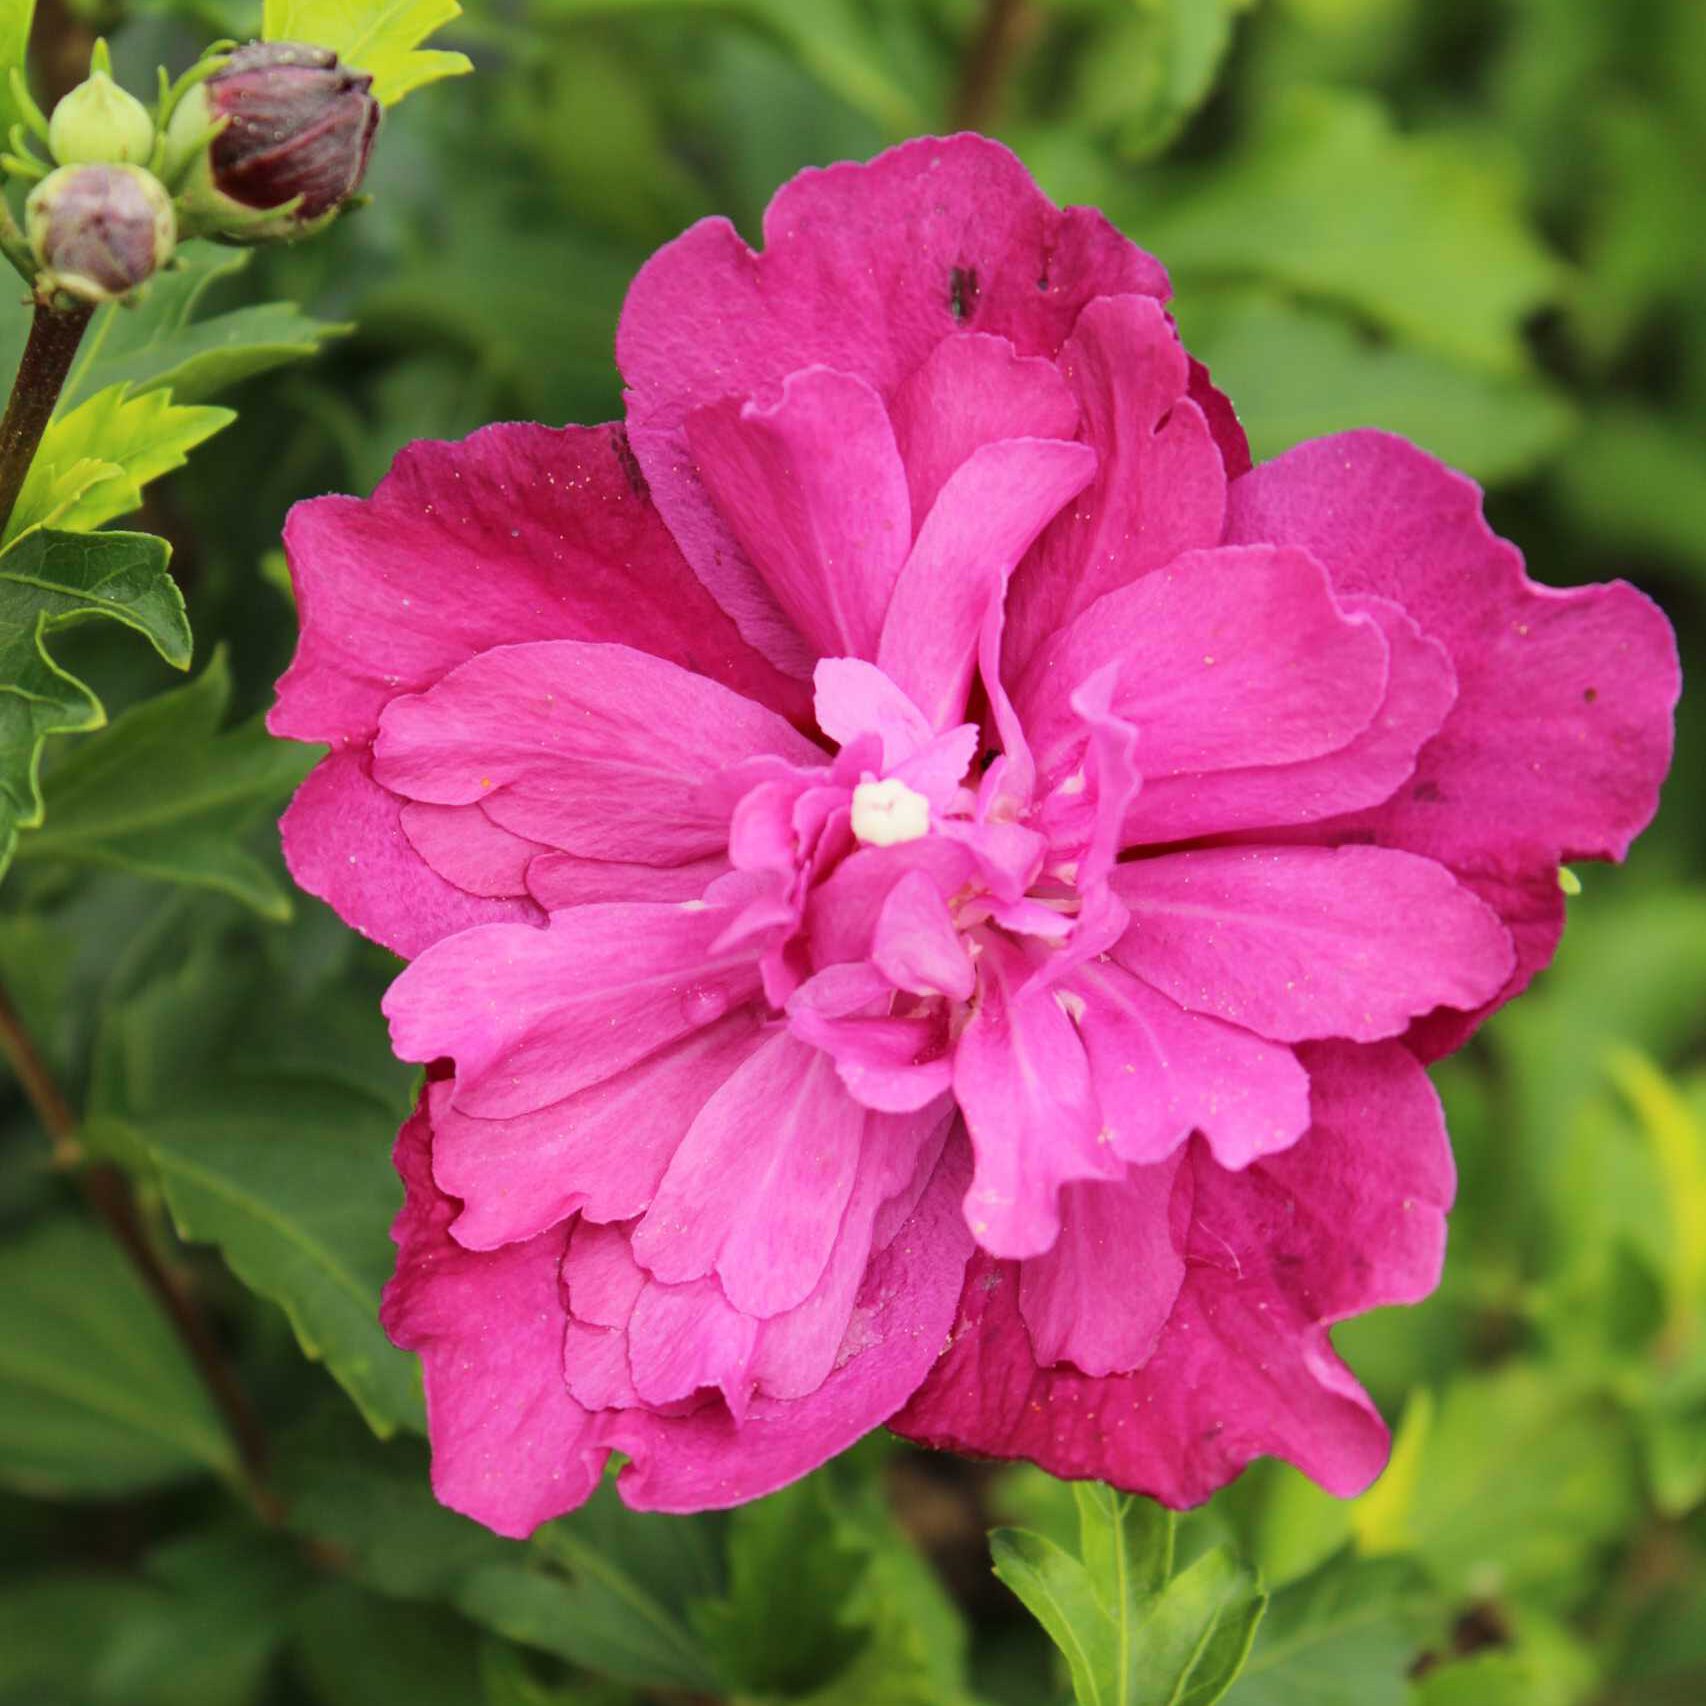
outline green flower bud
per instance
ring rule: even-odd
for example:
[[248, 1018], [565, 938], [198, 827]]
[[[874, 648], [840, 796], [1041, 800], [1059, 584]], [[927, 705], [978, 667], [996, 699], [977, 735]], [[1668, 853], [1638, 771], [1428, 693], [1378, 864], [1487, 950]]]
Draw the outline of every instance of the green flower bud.
[[62, 165], [89, 163], [146, 163], [153, 148], [156, 130], [149, 112], [139, 100], [116, 84], [104, 71], [97, 70], [56, 104], [49, 123], [49, 146], [55, 161]]
[[152, 276], [171, 257], [176, 239], [176, 221], [169, 193], [147, 170], [130, 164], [96, 164], [62, 166], [34, 187], [26, 202], [26, 225], [31, 248], [42, 270], [40, 283], [44, 289], [62, 291], [82, 301], [98, 304], [125, 296]]

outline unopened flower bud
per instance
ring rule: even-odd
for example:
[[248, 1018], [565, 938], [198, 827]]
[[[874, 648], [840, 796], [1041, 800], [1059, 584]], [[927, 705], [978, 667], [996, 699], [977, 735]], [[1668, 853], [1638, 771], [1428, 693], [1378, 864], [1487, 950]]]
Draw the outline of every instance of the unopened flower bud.
[[163, 186], [144, 168], [127, 164], [82, 164], [61, 167], [34, 187], [25, 205], [28, 234], [46, 288], [61, 290], [85, 302], [99, 303], [122, 297], [144, 282], [170, 258], [175, 244], [176, 223], [171, 200]]
[[60, 164], [146, 162], [153, 148], [155, 133], [153, 121], [145, 105], [98, 69], [57, 103], [50, 118], [48, 140], [53, 159]]
[[261, 42], [239, 48], [181, 100], [167, 128], [168, 174], [184, 173], [179, 197], [196, 230], [241, 242], [296, 237], [332, 216], [357, 189], [364, 174], [382, 110], [370, 92], [372, 77], [343, 67], [333, 51], [289, 42]]

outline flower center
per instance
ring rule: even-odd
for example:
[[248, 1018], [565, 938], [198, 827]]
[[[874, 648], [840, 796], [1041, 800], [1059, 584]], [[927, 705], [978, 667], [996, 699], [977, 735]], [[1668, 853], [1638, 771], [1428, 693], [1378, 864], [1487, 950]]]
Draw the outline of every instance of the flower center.
[[854, 836], [863, 844], [882, 847], [917, 840], [928, 834], [930, 827], [930, 807], [927, 799], [898, 778], [862, 781], [854, 788], [851, 803], [851, 825]]

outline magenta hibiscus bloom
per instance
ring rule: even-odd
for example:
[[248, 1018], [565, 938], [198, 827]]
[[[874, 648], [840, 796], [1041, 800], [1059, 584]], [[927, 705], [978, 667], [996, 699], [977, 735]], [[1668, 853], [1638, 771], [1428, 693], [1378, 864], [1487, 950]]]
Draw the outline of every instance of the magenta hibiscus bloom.
[[1475, 488], [1401, 440], [1370, 432], [1316, 442], [1253, 471], [1235, 418], [1173, 333], [1162, 269], [1091, 211], [1054, 209], [1002, 148], [965, 136], [801, 176], [775, 199], [757, 255], [721, 220], [700, 224], [649, 262], [629, 294], [617, 346], [629, 393], [627, 430], [494, 427], [459, 446], [415, 445], [368, 503], [332, 497], [298, 507], [286, 532], [304, 630], [272, 727], [334, 746], [285, 819], [297, 879], [412, 962], [386, 1000], [398, 1053], [431, 1069], [397, 1153], [408, 1187], [386, 1325], [423, 1358], [440, 1497], [515, 1534], [585, 1499], [612, 1449], [631, 1504], [680, 1511], [771, 1490], [885, 1421], [914, 1437], [1193, 1503], [1266, 1451], [1349, 1494], [1379, 1471], [1386, 1430], [1327, 1340], [1331, 1322], [1434, 1285], [1454, 1180], [1439, 1108], [1419, 1062], [1453, 1046], [1549, 958], [1560, 928], [1559, 860], [1619, 857], [1656, 806], [1678, 677], [1668, 626], [1630, 586], [1539, 589], [1482, 520]]

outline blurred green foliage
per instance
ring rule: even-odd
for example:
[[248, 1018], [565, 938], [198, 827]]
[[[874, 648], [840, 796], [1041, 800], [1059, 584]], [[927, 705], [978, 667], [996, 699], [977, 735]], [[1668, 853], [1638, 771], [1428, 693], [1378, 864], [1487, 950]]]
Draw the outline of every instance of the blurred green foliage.
[[[1625, 871], [1585, 868], [1560, 962], [1467, 1053], [1440, 1068], [1463, 1179], [1444, 1285], [1427, 1304], [1348, 1325], [1337, 1339], [1400, 1430], [1393, 1468], [1364, 1499], [1343, 1505], [1269, 1464], [1167, 1531], [1175, 1568], [1154, 1567], [1158, 1516], [1020, 1471], [963, 1465], [874, 1440], [797, 1488], [727, 1517], [636, 1518], [605, 1498], [518, 1546], [440, 1510], [428, 1494], [417, 1379], [374, 1321], [396, 1197], [385, 1145], [408, 1091], [376, 1013], [391, 963], [287, 886], [269, 823], [303, 763], [253, 728], [295, 635], [271, 553], [293, 499], [372, 486], [400, 444], [508, 417], [599, 421], [621, 408], [611, 340], [625, 282], [650, 251], [700, 215], [726, 211], [753, 238], [770, 192], [799, 168], [970, 121], [1010, 140], [1057, 198], [1096, 201], [1171, 267], [1183, 332], [1238, 402], [1259, 456], [1316, 433], [1370, 423], [1402, 430], [1487, 483], [1492, 517], [1553, 583], [1628, 575], [1661, 598], [1698, 666], [1706, 625], [1706, 6], [1677, 0], [481, 0], [444, 38], [478, 66], [389, 115], [362, 211], [322, 240], [239, 263], [202, 255], [100, 343], [72, 398], [170, 385], [177, 406], [220, 392], [240, 416], [147, 494], [144, 524], [171, 539], [201, 661], [187, 685], [113, 622], [56, 632], [53, 657], [114, 714], [104, 732], [48, 742], [45, 830], [25, 830], [0, 899], [0, 977], [84, 1119], [85, 1147], [133, 1172], [151, 1232], [212, 1308], [271, 1435], [276, 1521], [256, 1521], [232, 1493], [232, 1452], [150, 1298], [74, 1210], [21, 1097], [0, 1101], [0, 1523], [0, 1702], [7, 1706], [383, 1706], [809, 1702], [816, 1706], [1031, 1706], [1070, 1699], [1070, 1674], [1020, 1600], [1080, 1639], [1079, 1683], [1118, 1701], [1215, 1699], [1255, 1627], [1231, 1706], [1675, 1706], [1706, 1699], [1706, 735], [1688, 700], [1666, 810]], [[48, 21], [62, 35], [108, 28], [129, 77], [257, 25], [250, 0], [68, 0]], [[434, 5], [399, 12], [400, 78], [444, 74], [407, 56]], [[24, 310], [0, 305], [0, 349], [21, 345]], [[1097, 1652], [1146, 1657], [1127, 1686]]]

